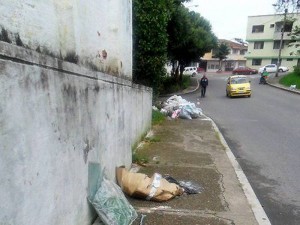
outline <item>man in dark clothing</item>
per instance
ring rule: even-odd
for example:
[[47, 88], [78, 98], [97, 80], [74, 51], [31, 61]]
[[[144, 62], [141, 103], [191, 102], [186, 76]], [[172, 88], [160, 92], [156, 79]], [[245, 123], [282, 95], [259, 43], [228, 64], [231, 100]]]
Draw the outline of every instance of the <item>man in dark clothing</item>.
[[208, 85], [208, 80], [205, 74], [204, 74], [200, 81], [201, 91], [201, 97], [205, 97], [206, 89], [206, 88]]

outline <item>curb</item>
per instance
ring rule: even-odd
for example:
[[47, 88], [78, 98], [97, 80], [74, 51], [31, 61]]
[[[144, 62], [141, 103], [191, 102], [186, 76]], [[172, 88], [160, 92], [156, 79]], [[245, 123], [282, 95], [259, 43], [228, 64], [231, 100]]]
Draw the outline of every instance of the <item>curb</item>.
[[271, 225], [270, 221], [265, 212], [259, 201], [250, 184], [247, 178], [235, 157], [222, 134], [216, 124], [211, 118], [206, 116], [212, 123], [214, 129], [218, 134], [220, 138], [220, 140], [222, 144], [225, 148], [226, 153], [234, 169], [238, 179], [242, 186], [242, 188], [247, 199], [249, 203], [255, 217], [259, 225]]
[[288, 88], [273, 84], [269, 83], [266, 83], [269, 85], [276, 88], [290, 92], [296, 94], [300, 94], [300, 91], [294, 90], [292, 90]]

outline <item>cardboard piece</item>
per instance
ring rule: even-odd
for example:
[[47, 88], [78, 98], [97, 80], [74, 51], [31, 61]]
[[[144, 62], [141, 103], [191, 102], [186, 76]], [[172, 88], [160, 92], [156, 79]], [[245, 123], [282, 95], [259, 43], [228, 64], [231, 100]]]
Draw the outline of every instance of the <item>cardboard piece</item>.
[[140, 173], [134, 173], [130, 172], [125, 168], [120, 167], [116, 169], [117, 181], [123, 192], [132, 197], [161, 202], [166, 201], [175, 197], [175, 196], [179, 196], [183, 194], [184, 190], [176, 184], [169, 182], [165, 179], [158, 173], [153, 174], [151, 178], [144, 174]]

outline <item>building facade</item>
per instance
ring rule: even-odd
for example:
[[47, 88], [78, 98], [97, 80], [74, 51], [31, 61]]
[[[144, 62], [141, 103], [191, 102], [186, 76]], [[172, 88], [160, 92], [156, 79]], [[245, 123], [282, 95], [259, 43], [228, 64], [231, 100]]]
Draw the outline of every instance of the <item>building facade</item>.
[[206, 64], [206, 71], [208, 72], [227, 71], [231, 71], [235, 68], [241, 66], [245, 66], [246, 64], [246, 60], [245, 55], [247, 52], [248, 47], [246, 43], [240, 42], [236, 40], [231, 40], [219, 39], [219, 43], [224, 43], [229, 47], [230, 51], [229, 55], [227, 55], [226, 59], [225, 59], [220, 62], [218, 58], [214, 58], [214, 54], [213, 50], [210, 52], [205, 54], [201, 60], [205, 62]]
[[[253, 68], [257, 69], [267, 64], [277, 64], [280, 53], [280, 59], [282, 66], [287, 66], [291, 70], [294, 68], [292, 67], [300, 64], [300, 55], [296, 54], [297, 49], [293, 46], [288, 46], [291, 39], [290, 34], [293, 28], [300, 25], [299, 18], [300, 18], [299, 14], [287, 13], [285, 18], [283, 14], [262, 15], [256, 16], [249, 16], [248, 19], [247, 29], [246, 40], [249, 44], [248, 47], [248, 51], [245, 56], [247, 60], [246, 65]], [[280, 44], [282, 47], [280, 52]]]

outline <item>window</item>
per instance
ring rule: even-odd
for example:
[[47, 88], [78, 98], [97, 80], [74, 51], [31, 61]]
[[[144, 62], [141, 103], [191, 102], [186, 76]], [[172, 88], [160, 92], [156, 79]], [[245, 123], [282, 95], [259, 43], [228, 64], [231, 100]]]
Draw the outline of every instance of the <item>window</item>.
[[288, 22], [286, 23], [284, 28], [284, 32], [291, 32], [292, 31], [293, 23], [293, 22], [286, 21]]
[[278, 59], [271, 59], [271, 64], [276, 64], [277, 66], [277, 63]]
[[252, 33], [260, 33], [264, 32], [264, 25], [254, 25], [252, 28]]
[[[287, 21], [284, 27], [284, 32], [290, 32], [292, 31], [293, 23], [292, 21]], [[283, 30], [282, 31], [283, 27], [283, 22], [281, 21], [276, 23], [275, 32], [282, 32]]]
[[292, 58], [288, 58], [287, 61], [293, 61], [293, 59]]
[[253, 59], [252, 61], [252, 65], [258, 66], [261, 65], [262, 59]]
[[264, 42], [260, 41], [256, 41], [258, 42], [254, 42], [254, 49], [263, 49], [264, 47]]
[[240, 55], [245, 55], [247, 50], [241, 50], [240, 53]]
[[270, 24], [270, 28], [274, 28], [274, 24]]
[[[273, 64], [277, 65], [278, 59], [277, 58], [275, 59], [271, 59], [271, 64]], [[282, 59], [280, 59], [280, 64], [282, 61]]]
[[232, 49], [232, 54], [238, 54], [238, 49]]
[[[273, 45], [273, 49], [279, 49], [280, 47], [280, 41], [274, 41]], [[284, 40], [282, 43], [282, 48], [281, 49], [285, 48], [284, 47]]]

